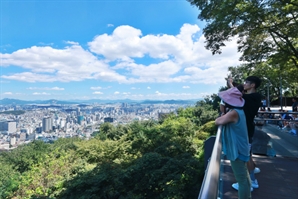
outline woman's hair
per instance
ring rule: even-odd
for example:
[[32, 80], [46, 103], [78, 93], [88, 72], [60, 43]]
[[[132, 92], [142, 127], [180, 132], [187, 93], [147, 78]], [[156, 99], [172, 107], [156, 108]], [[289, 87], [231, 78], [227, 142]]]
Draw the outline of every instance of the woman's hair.
[[243, 107], [236, 107], [229, 104], [225, 102], [225, 107], [229, 109], [243, 109]]
[[244, 90], [244, 86], [241, 84], [240, 83], [237, 87], [238, 90], [242, 93]]

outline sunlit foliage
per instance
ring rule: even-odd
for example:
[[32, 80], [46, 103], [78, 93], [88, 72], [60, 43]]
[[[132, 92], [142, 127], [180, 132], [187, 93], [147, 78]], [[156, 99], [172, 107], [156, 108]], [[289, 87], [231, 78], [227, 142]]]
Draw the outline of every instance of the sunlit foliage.
[[197, 198], [204, 173], [203, 148], [203, 143], [215, 130], [214, 119], [218, 115], [217, 111], [212, 109], [212, 105], [203, 100], [195, 106], [184, 109], [180, 109], [175, 113], [169, 114], [160, 121], [145, 121], [141, 122], [135, 121], [129, 124], [115, 126], [108, 123], [101, 125], [94, 138], [87, 140], [82, 140], [77, 138], [59, 139], [52, 144], [47, 144], [40, 141], [35, 141], [29, 144], [21, 146], [14, 150], [0, 153], [0, 175], [1, 179], [0, 186], [0, 198], [104, 198], [178, 198]]

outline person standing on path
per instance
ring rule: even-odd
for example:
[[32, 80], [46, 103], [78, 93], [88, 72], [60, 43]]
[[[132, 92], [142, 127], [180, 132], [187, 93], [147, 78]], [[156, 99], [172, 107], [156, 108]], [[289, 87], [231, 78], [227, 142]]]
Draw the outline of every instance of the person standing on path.
[[292, 106], [292, 110], [293, 112], [297, 112], [298, 110], [297, 111], [298, 107], [298, 103], [295, 97], [294, 99], [293, 97], [292, 102], [293, 102]]
[[[257, 88], [260, 86], [261, 82], [260, 78], [259, 78], [255, 76], [250, 76], [246, 78], [243, 86], [246, 93], [242, 96], [245, 101], [245, 103], [243, 109], [245, 113], [246, 119], [247, 129], [250, 148], [252, 143], [255, 130], [255, 126], [254, 119], [257, 114], [259, 109], [262, 96], [257, 92]], [[256, 179], [254, 174], [260, 172], [260, 169], [256, 167], [256, 165], [253, 160], [252, 157], [252, 152], [250, 149], [250, 159], [247, 165], [249, 172], [251, 180], [251, 186], [254, 188], [259, 188], [259, 185], [257, 179]], [[230, 77], [228, 81], [229, 87], [233, 87], [233, 81]], [[239, 186], [238, 183], [233, 183], [232, 187], [237, 190]]]
[[248, 136], [245, 114], [243, 110], [244, 100], [241, 93], [236, 86], [225, 91], [223, 91], [218, 94], [221, 99], [225, 105], [228, 109], [227, 113], [219, 117], [215, 121], [215, 125], [223, 125], [222, 130], [222, 136], [223, 150], [228, 159], [230, 160], [232, 169], [235, 177], [239, 185], [238, 188], [238, 195], [239, 199], [251, 199], [251, 184], [250, 177], [248, 171], [246, 162], [248, 162], [250, 158], [250, 152]]

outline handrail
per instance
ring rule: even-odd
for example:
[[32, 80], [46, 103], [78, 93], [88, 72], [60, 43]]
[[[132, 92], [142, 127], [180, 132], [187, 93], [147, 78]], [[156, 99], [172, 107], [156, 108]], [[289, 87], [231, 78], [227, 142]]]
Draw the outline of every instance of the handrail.
[[294, 115], [298, 114], [298, 112], [294, 112], [290, 111], [289, 113], [289, 111], [285, 112], [277, 111], [258, 111], [258, 114], [296, 114]]
[[218, 128], [216, 138], [213, 149], [212, 154], [205, 173], [204, 180], [203, 180], [198, 199], [217, 199], [218, 195], [219, 185], [220, 170], [222, 149], [221, 134], [222, 127], [221, 124]]
[[287, 119], [277, 119], [263, 118], [254, 118], [254, 121], [288, 121], [297, 122], [297, 120]]

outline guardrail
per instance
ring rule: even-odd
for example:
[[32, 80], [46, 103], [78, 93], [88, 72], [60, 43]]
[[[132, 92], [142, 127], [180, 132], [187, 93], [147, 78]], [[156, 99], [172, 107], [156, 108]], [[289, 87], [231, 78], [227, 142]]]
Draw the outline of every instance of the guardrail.
[[220, 173], [221, 159], [222, 149], [221, 134], [222, 126], [219, 126], [217, 132], [211, 156], [209, 160], [205, 174], [200, 191], [198, 198], [199, 199], [216, 199], [218, 198], [219, 184]]

